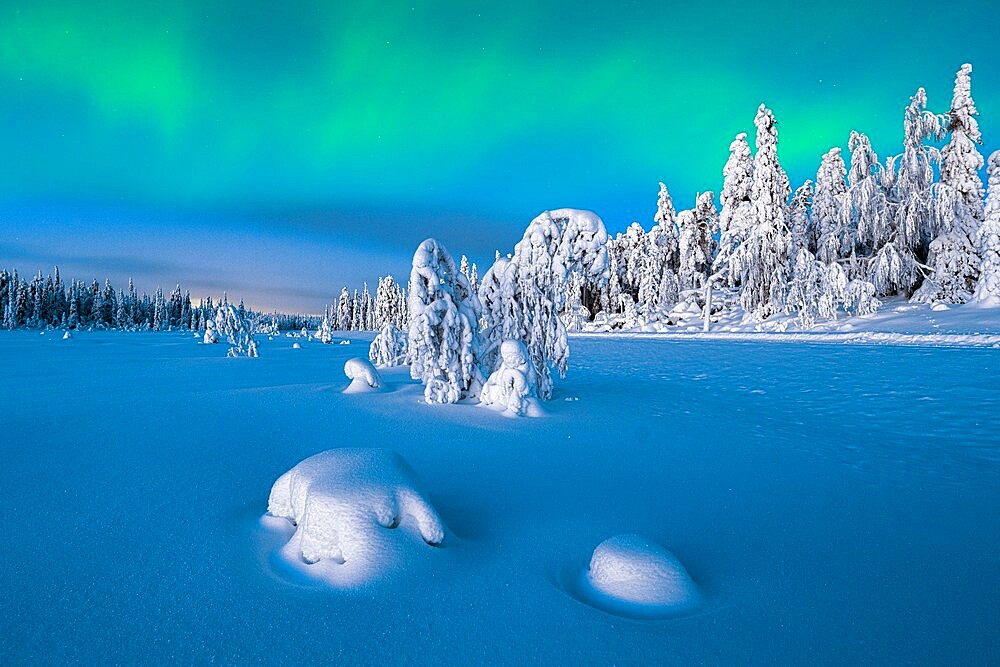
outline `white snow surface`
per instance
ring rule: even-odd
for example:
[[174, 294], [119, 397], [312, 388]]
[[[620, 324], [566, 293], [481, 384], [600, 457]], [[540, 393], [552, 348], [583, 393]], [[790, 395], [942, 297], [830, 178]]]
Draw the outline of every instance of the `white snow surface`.
[[346, 393], [356, 393], [368, 391], [378, 390], [383, 387], [383, 381], [377, 370], [369, 360], [359, 357], [355, 357], [345, 361], [344, 372], [348, 379], [353, 380], [345, 391]]
[[295, 566], [306, 564], [308, 573], [336, 585], [354, 585], [395, 565], [387, 532], [398, 529], [401, 536], [421, 538], [427, 545], [438, 546], [445, 540], [445, 528], [437, 512], [419, 489], [419, 484], [413, 471], [397, 453], [383, 449], [346, 448], [324, 451], [305, 459], [274, 481], [268, 501], [268, 514], [291, 521], [296, 530], [280, 553]]
[[590, 597], [595, 605], [621, 614], [651, 617], [670, 615], [688, 610], [698, 602], [699, 596], [694, 583], [684, 567], [674, 555], [650, 539], [634, 534], [623, 534], [606, 539], [597, 546], [593, 553], [586, 574], [586, 582], [592, 591]]

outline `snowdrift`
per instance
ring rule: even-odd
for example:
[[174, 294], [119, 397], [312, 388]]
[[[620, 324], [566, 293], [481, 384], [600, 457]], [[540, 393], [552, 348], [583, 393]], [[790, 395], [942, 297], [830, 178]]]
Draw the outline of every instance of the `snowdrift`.
[[[328, 450], [305, 459], [276, 480], [271, 490], [265, 520], [276, 518], [290, 522], [295, 531], [280, 552], [281, 557], [298, 570], [337, 586], [354, 585], [401, 566], [408, 554], [412, 557], [419, 552], [407, 546], [440, 546], [445, 539], [445, 527], [437, 512], [421, 491], [414, 472], [397, 453], [383, 449], [346, 448]], [[270, 522], [271, 527], [279, 530], [283, 527]]]

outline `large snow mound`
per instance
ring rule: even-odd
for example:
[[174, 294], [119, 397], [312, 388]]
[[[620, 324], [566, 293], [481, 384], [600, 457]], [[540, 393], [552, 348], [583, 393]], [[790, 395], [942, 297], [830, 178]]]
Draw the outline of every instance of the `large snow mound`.
[[[306, 565], [309, 573], [334, 583], [356, 583], [388, 569], [398, 562], [400, 535], [419, 539], [428, 545], [440, 546], [445, 538], [445, 527], [437, 512], [421, 491], [414, 472], [397, 453], [383, 449], [346, 448], [328, 450], [305, 459], [276, 480], [271, 490], [268, 503], [268, 515], [289, 520], [295, 530], [281, 554], [294, 565]], [[399, 528], [393, 535], [388, 531]]]
[[587, 602], [608, 612], [630, 617], [653, 618], [674, 616], [688, 611], [699, 602], [700, 596], [690, 576], [677, 558], [663, 547], [639, 535], [624, 534], [608, 538], [595, 548], [587, 570], [582, 577], [581, 594]]

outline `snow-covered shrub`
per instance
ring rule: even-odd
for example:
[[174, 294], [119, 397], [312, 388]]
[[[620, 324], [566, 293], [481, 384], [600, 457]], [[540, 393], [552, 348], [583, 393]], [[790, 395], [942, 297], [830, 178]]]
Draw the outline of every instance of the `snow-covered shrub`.
[[73, 338], [73, 335], [69, 330], [65, 331], [62, 337], [63, 340], [68, 340]]
[[[246, 319], [234, 305], [223, 305], [218, 308], [214, 320], [215, 328], [220, 336], [225, 336], [231, 346], [226, 356], [232, 357], [245, 356], [253, 358], [259, 356], [257, 350], [254, 334], [253, 324]], [[206, 338], [208, 334], [208, 328], [206, 328]]]
[[407, 334], [399, 329], [392, 320], [387, 320], [379, 333], [374, 339], [369, 348], [369, 358], [376, 367], [390, 367], [406, 364]]
[[205, 321], [205, 331], [203, 339], [203, 344], [217, 344], [219, 341], [219, 337], [215, 327], [214, 319], [210, 318]]
[[536, 381], [535, 372], [526, 348], [519, 340], [507, 340], [501, 344], [501, 366], [491, 374], [483, 388], [481, 399], [482, 404], [518, 415], [524, 415], [528, 412], [532, 398], [536, 396]]
[[344, 393], [356, 393], [381, 389], [383, 385], [381, 377], [370, 361], [359, 357], [355, 357], [347, 360], [344, 369], [345, 374], [352, 382]]
[[426, 239], [417, 249], [414, 255], [409, 284], [408, 306], [410, 315], [407, 356], [411, 363], [411, 376], [424, 384], [425, 400], [429, 403], [454, 403], [463, 398], [479, 396], [484, 376], [480, 366], [479, 322], [481, 305], [468, 280], [457, 268], [453, 259], [446, 249], [434, 239]]
[[384, 529], [401, 528], [396, 532], [418, 537], [429, 545], [438, 546], [445, 540], [445, 527], [437, 512], [421, 491], [414, 472], [397, 453], [383, 449], [330, 449], [305, 459], [274, 481], [268, 501], [268, 514], [289, 520], [296, 529], [282, 553], [292, 561], [317, 566], [322, 562], [349, 567], [364, 575], [394, 564], [385, 555], [393, 539]]
[[325, 344], [331, 344], [333, 339], [331, 321], [327, 312], [324, 316], [317, 329], [315, 336], [320, 341]]

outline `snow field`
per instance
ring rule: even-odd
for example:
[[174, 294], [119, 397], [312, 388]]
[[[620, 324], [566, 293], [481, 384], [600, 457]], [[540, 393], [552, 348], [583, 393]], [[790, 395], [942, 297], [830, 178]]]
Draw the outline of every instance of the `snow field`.
[[[127, 664], [285, 662], [423, 663], [726, 664], [880, 663], [989, 664], [999, 659], [998, 556], [1000, 396], [995, 389], [1000, 360], [993, 348], [856, 345], [636, 338], [574, 338], [569, 375], [557, 383], [543, 419], [511, 419], [468, 404], [428, 405], [404, 366], [379, 371], [390, 392], [361, 396], [345, 394], [344, 364], [371, 338], [354, 336], [349, 346], [310, 344], [293, 351], [291, 339], [261, 340], [259, 359], [226, 359], [224, 346], [196, 345], [189, 334], [78, 332], [70, 345], [53, 335], [14, 331], [0, 334], [0, 369], [4, 372], [0, 480], [5, 496], [5, 546], [0, 584], [8, 620], [0, 629], [2, 664], [94, 662], [96, 656]], [[349, 573], [352, 560], [312, 564], [282, 554], [297, 529], [285, 518], [261, 521], [273, 483], [297, 463], [330, 448], [391, 448], [420, 473], [421, 491], [448, 529], [441, 547], [430, 548], [404, 513], [396, 530], [369, 523], [381, 544], [363, 578], [334, 585], [309, 573], [317, 567]], [[598, 609], [576, 589], [597, 545], [610, 536], [632, 533], [669, 548], [696, 582], [702, 604], [664, 620], [635, 620]], [[943, 330], [957, 332], [965, 306], [934, 315]]]

